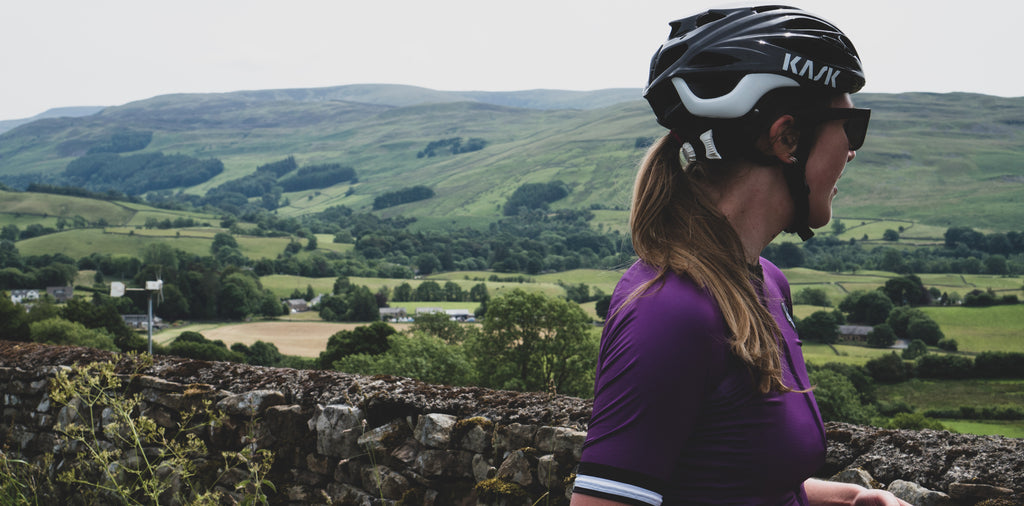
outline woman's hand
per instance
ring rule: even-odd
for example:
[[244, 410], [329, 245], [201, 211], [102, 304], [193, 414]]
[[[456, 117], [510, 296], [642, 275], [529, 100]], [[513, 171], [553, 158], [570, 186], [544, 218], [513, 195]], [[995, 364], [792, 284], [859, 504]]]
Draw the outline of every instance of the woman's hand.
[[874, 489], [867, 489], [857, 485], [813, 479], [808, 479], [804, 484], [810, 504], [817, 506], [914, 506], [901, 500], [890, 492]]
[[914, 506], [898, 498], [890, 492], [879, 490], [865, 490], [856, 495], [853, 501], [853, 506]]

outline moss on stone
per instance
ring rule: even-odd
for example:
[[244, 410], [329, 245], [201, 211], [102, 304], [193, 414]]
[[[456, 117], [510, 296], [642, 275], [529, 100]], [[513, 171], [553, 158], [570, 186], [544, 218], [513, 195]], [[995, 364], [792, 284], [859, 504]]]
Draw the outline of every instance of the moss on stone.
[[457, 420], [452, 431], [452, 441], [455, 442], [459, 441], [463, 437], [475, 426], [479, 426], [486, 432], [491, 432], [494, 427], [494, 423], [486, 418], [479, 416]]
[[526, 497], [526, 492], [520, 485], [503, 480], [499, 478], [492, 478], [480, 482], [475, 486], [475, 490], [478, 494], [480, 500], [485, 502], [493, 502], [500, 498], [513, 497]]

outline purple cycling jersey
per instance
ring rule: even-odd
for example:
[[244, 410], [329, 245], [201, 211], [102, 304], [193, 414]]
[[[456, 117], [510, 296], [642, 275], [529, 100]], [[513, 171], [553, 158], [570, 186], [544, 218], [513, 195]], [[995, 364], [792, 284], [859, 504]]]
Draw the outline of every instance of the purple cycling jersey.
[[[730, 352], [728, 328], [714, 298], [688, 278], [669, 273], [665, 279], [627, 303], [630, 293], [658, 274], [652, 267], [638, 261], [624, 274], [613, 295], [602, 339], [596, 377], [594, 406], [573, 492], [634, 504], [753, 504], [780, 505], [807, 504], [802, 483], [824, 463], [825, 431], [813, 396], [810, 392], [759, 394], [749, 369]], [[778, 267], [761, 258], [764, 281], [758, 292], [781, 330], [784, 344], [781, 350], [784, 383], [795, 390], [807, 390], [810, 385], [792, 318], [788, 283]]]

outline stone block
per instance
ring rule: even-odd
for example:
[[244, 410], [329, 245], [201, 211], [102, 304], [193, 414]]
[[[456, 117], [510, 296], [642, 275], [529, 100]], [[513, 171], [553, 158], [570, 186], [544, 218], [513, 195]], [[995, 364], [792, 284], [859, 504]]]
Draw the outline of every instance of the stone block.
[[916, 506], [951, 506], [955, 504], [948, 494], [930, 490], [912, 482], [901, 480], [895, 480], [888, 485], [887, 490], [903, 500]]
[[440, 478], [448, 473], [453, 461], [452, 455], [448, 452], [444, 450], [429, 449], [421, 452], [417, 455], [411, 467], [417, 473], [427, 478]]
[[507, 456], [511, 451], [535, 446], [534, 438], [538, 430], [537, 426], [514, 423], [506, 426], [498, 426], [495, 430], [492, 443], [496, 451], [501, 452], [501, 456]]
[[499, 467], [496, 474], [496, 478], [517, 484], [527, 488], [534, 483], [534, 480], [529, 459], [524, 451], [517, 450], [510, 453], [504, 460]]
[[484, 453], [489, 450], [491, 442], [491, 435], [481, 424], [473, 423], [465, 430], [457, 444], [460, 448], [477, 453]]
[[984, 484], [966, 483], [952, 483], [949, 487], [949, 495], [954, 499], [961, 503], [966, 503], [973, 504], [988, 499], [993, 499], [1008, 496], [1014, 493], [1012, 489]]
[[831, 481], [858, 485], [870, 489], [877, 488], [878, 483], [874, 480], [870, 474], [862, 469], [857, 468], [855, 469], [847, 469], [840, 472], [830, 478]]
[[537, 478], [539, 483], [548, 490], [558, 489], [562, 489], [562, 478], [558, 462], [553, 454], [542, 455], [538, 460], [537, 469]]
[[347, 459], [362, 454], [363, 450], [358, 446], [357, 441], [363, 430], [363, 413], [360, 409], [346, 405], [329, 405], [321, 408], [315, 416], [309, 421], [309, 427], [317, 432], [316, 451], [321, 454]]
[[386, 499], [401, 499], [403, 494], [409, 489], [411, 485], [408, 479], [385, 466], [379, 465], [375, 466], [368, 466], [362, 470], [362, 477], [363, 489], [375, 496], [380, 496]]
[[256, 390], [239, 394], [231, 395], [217, 402], [216, 408], [230, 415], [247, 416], [253, 417], [260, 416], [264, 413], [266, 409], [272, 406], [281, 405], [286, 403], [284, 394], [275, 390]]
[[580, 458], [583, 443], [586, 437], [586, 432], [579, 431], [564, 427], [540, 427], [535, 435], [537, 449], [543, 452], [552, 453], [564, 458], [569, 458], [570, 456], [576, 460]]
[[437, 413], [432, 413], [420, 417], [415, 428], [413, 437], [422, 444], [427, 447], [440, 449], [448, 447], [451, 438], [452, 430], [457, 420], [455, 416]]
[[472, 461], [473, 477], [476, 482], [480, 482], [492, 478], [496, 475], [497, 470], [486, 457], [480, 454], [474, 454]]

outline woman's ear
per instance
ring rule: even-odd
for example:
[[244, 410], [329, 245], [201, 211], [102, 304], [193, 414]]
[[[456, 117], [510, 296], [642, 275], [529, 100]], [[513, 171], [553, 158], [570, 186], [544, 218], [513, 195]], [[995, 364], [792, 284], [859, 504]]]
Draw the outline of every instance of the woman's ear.
[[773, 122], [768, 133], [768, 154], [776, 158], [785, 164], [793, 163], [793, 154], [796, 150], [799, 139], [799, 133], [795, 127], [795, 118], [790, 115], [782, 115]]

